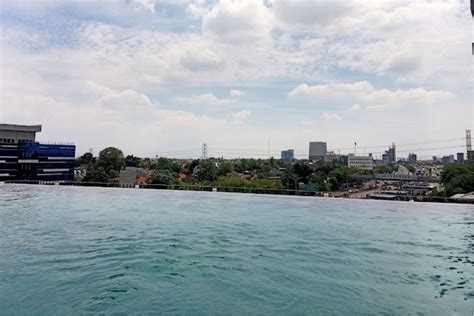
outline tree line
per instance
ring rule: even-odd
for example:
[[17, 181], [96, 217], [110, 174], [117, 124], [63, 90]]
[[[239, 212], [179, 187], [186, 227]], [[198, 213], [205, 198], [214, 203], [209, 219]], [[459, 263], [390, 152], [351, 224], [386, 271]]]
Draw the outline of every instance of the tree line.
[[[397, 166], [393, 164], [377, 167], [370, 171], [347, 167], [346, 163], [342, 161], [308, 163], [301, 161], [286, 162], [278, 159], [258, 159], [246, 158], [230, 160], [225, 160], [221, 158], [198, 159], [186, 161], [161, 157], [157, 159], [142, 158], [131, 155], [125, 156], [120, 149], [113, 147], [104, 148], [96, 158], [89, 152], [76, 159], [76, 166], [86, 168], [86, 174], [82, 181], [87, 182], [101, 182], [113, 183], [119, 181], [120, 170], [126, 167], [138, 167], [152, 171], [146, 183], [167, 186], [180, 185], [184, 181], [204, 185], [226, 187], [242, 187], [249, 188], [297, 190], [307, 186], [312, 190], [323, 191], [335, 191], [343, 188], [350, 183], [350, 176], [360, 174], [383, 173], [391, 173], [397, 170]], [[442, 171], [441, 180], [444, 190], [443, 194], [450, 195], [457, 193], [474, 191], [474, 165], [446, 165]], [[179, 175], [189, 176], [185, 180]], [[442, 194], [438, 192], [434, 194]]]

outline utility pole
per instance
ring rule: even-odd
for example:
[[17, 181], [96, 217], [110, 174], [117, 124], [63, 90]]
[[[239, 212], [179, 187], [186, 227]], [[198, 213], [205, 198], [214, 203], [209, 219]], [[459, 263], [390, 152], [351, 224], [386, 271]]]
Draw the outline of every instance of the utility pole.
[[267, 151], [268, 159], [270, 159], [270, 140], [268, 140], [267, 143]]

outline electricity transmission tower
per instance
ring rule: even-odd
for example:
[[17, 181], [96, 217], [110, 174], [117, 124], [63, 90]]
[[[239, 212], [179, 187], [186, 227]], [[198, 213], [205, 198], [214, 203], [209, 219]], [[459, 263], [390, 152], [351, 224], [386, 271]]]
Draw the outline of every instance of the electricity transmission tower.
[[468, 152], [472, 150], [471, 137], [471, 130], [466, 130], [466, 151]]
[[208, 147], [207, 143], [203, 143], [202, 145], [202, 149], [201, 158], [202, 160], [206, 160], [208, 157]]

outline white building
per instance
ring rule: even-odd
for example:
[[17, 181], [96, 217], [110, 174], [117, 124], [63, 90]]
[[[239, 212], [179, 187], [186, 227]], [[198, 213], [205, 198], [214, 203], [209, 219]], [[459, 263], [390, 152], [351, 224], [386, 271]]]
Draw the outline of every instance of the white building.
[[371, 155], [367, 156], [356, 156], [353, 154], [349, 154], [348, 157], [348, 167], [352, 167], [361, 169], [366, 170], [372, 170], [374, 167], [374, 163], [373, 159]]
[[339, 161], [341, 158], [341, 156], [340, 155], [335, 153], [332, 151], [331, 152], [327, 152], [326, 156], [324, 157], [324, 161], [327, 162]]
[[309, 145], [309, 160], [324, 160], [325, 157], [327, 152], [327, 144], [324, 142], [310, 142]]

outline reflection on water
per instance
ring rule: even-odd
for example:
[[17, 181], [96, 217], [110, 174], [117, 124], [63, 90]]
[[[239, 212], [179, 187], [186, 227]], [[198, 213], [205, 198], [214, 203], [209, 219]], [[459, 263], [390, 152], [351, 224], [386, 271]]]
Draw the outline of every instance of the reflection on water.
[[472, 206], [422, 203], [411, 203], [215, 193], [156, 191], [126, 189], [1, 185], [0, 190], [0, 308], [5, 314], [151, 313], [178, 314], [409, 314], [421, 313], [429, 315], [470, 314], [474, 303], [474, 235], [473, 231], [474, 213]]

